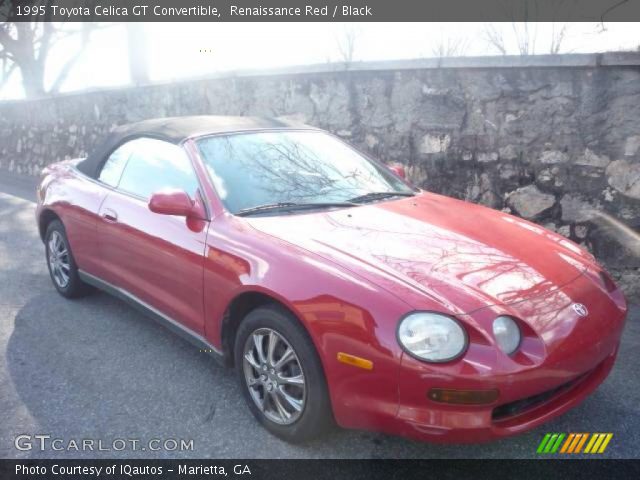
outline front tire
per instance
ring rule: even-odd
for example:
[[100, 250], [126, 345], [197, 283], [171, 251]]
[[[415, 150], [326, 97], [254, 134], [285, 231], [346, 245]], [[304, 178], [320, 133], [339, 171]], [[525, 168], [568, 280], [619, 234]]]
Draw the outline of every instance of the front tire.
[[68, 298], [75, 298], [83, 296], [91, 292], [91, 287], [83, 282], [79, 277], [78, 273], [78, 269], [72, 254], [63, 224], [58, 220], [53, 220], [48, 226], [45, 235], [45, 244], [47, 264], [52, 281], [57, 291], [62, 295]]
[[327, 386], [319, 357], [307, 333], [295, 317], [283, 308], [276, 306], [268, 306], [254, 309], [241, 322], [236, 336], [234, 352], [237, 375], [246, 402], [256, 419], [271, 433], [288, 442], [300, 442], [317, 437], [333, 426], [333, 420]]

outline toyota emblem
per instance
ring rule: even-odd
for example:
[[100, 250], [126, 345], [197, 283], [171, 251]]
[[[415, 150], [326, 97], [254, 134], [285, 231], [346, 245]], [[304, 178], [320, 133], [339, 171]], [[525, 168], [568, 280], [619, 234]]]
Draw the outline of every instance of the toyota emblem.
[[574, 303], [572, 306], [573, 310], [580, 316], [582, 317], [586, 317], [588, 315], [588, 311], [587, 307], [583, 304], [579, 303]]

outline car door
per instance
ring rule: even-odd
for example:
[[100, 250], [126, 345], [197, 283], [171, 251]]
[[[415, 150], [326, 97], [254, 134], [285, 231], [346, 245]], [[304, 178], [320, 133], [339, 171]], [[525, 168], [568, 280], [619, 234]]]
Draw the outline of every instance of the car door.
[[201, 335], [204, 331], [203, 298], [203, 268], [207, 221], [191, 221], [183, 217], [157, 214], [148, 209], [148, 201], [153, 193], [169, 189], [183, 190], [193, 199], [200, 194], [198, 179], [188, 156], [182, 147], [156, 139], [138, 138], [125, 144], [115, 151], [106, 163], [103, 171], [114, 171], [104, 176], [112, 188], [100, 208], [98, 234], [103, 279]]

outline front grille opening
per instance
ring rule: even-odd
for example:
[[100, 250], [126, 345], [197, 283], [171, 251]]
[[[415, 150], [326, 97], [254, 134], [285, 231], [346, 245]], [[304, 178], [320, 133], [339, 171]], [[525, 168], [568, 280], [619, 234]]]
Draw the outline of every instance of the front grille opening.
[[582, 375], [571, 381], [561, 385], [553, 389], [519, 400], [495, 407], [492, 413], [492, 420], [495, 421], [505, 420], [531, 410], [546, 403], [552, 399], [566, 392], [575, 386], [589, 374]]

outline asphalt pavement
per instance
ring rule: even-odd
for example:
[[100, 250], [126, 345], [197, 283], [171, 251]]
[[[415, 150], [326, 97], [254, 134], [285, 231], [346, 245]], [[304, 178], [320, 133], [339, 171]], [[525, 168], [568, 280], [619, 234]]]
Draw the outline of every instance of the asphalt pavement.
[[[603, 385], [580, 406], [552, 422], [520, 436], [482, 445], [441, 445], [417, 442], [376, 433], [340, 430], [306, 445], [290, 445], [272, 436], [258, 426], [245, 405], [232, 371], [219, 366], [191, 345], [122, 302], [101, 292], [73, 302], [58, 295], [50, 282], [34, 218], [34, 179], [0, 171], [0, 458], [388, 458], [513, 458], [536, 457], [536, 448], [546, 432], [612, 432], [614, 436], [602, 458], [640, 458], [640, 308], [632, 305], [615, 369]], [[78, 451], [72, 446], [85, 440], [93, 441], [94, 450]], [[152, 451], [145, 446], [159, 447], [163, 442], [148, 443], [153, 439], [168, 440], [167, 450]], [[49, 435], [43, 452], [35, 435]], [[15, 447], [16, 436], [27, 435], [19, 440], [22, 450]], [[54, 446], [64, 450], [52, 450], [51, 439], [60, 439]], [[175, 449], [182, 439], [187, 450]]]

